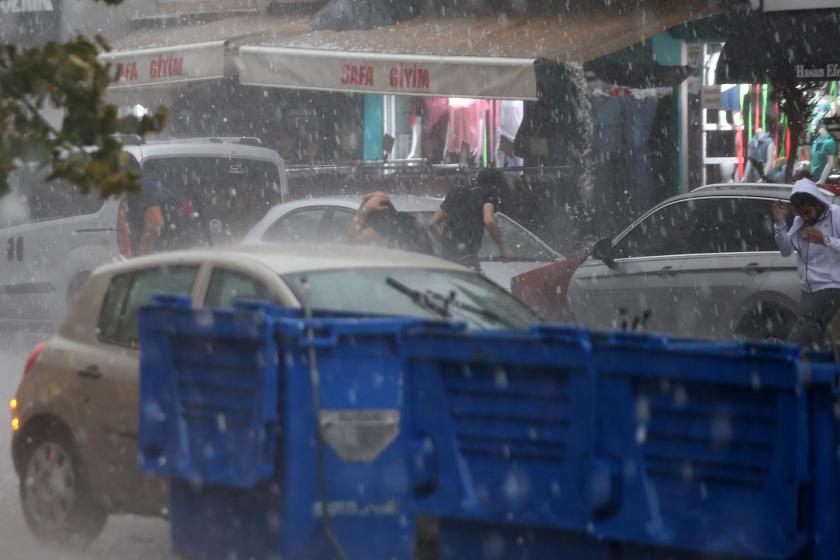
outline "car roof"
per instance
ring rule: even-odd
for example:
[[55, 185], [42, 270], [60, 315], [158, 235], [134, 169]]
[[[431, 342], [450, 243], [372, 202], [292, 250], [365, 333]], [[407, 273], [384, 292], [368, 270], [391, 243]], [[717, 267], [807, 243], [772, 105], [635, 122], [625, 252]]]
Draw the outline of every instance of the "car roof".
[[[278, 205], [273, 208], [279, 211], [271, 213], [279, 215], [294, 209], [313, 206], [338, 206], [356, 210], [362, 202], [364, 194], [347, 194], [321, 197], [310, 197]], [[438, 197], [403, 194], [387, 194], [397, 210], [411, 212], [434, 211], [439, 207], [444, 199]]]
[[168, 252], [135, 258], [98, 268], [96, 274], [113, 274], [152, 266], [171, 265], [211, 261], [234, 266], [238, 263], [260, 263], [279, 275], [294, 273], [357, 268], [414, 268], [473, 272], [469, 269], [453, 262], [429, 255], [366, 245], [291, 243], [262, 243], [250, 245], [242, 245]]
[[232, 142], [186, 139], [184, 140], [169, 140], [153, 141], [141, 144], [123, 146], [123, 150], [141, 160], [159, 157], [209, 157], [216, 156], [231, 157], [229, 156], [262, 160], [281, 161], [279, 154], [270, 148]]
[[[680, 199], [714, 196], [748, 196], [772, 198], [789, 198], [794, 185], [789, 184], [766, 183], [728, 183], [724, 184], [712, 184], [699, 187], [687, 193], [673, 197], [669, 201]], [[825, 189], [820, 189], [830, 200], [836, 196], [831, 192]]]
[[[254, 226], [246, 237], [246, 242], [257, 231], [261, 236], [264, 229], [289, 212], [303, 208], [326, 206], [346, 208], [355, 212], [360, 205], [364, 194], [346, 194], [329, 196], [304, 198], [274, 206], [268, 210], [262, 219]], [[417, 212], [433, 212], [439, 207], [443, 199], [429, 196], [401, 194], [388, 194], [389, 198], [398, 211]]]

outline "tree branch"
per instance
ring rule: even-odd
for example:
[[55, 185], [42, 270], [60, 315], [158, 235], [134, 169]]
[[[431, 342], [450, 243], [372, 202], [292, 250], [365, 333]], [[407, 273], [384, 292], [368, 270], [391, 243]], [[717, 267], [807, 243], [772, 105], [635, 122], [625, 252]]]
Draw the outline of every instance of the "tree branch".
[[57, 137], [60, 135], [60, 131], [56, 129], [43, 117], [38, 109], [32, 104], [30, 100], [17, 94], [15, 97], [24, 107], [28, 109], [32, 116], [34, 116], [46, 129]]

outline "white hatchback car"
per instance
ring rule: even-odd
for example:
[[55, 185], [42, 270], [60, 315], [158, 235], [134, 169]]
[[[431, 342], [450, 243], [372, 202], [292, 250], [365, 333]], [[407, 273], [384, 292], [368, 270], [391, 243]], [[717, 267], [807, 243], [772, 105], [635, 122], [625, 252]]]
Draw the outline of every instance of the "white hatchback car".
[[[362, 201], [362, 195], [346, 195], [340, 196], [304, 199], [279, 205], [273, 208], [252, 228], [242, 241], [251, 243], [260, 242], [316, 241], [341, 242]], [[509, 290], [513, 277], [564, 258], [526, 228], [502, 213], [497, 213], [497, 221], [502, 237], [513, 252], [513, 260], [503, 263], [498, 254], [498, 248], [486, 232], [483, 238], [479, 256], [482, 272], [493, 281]], [[442, 202], [441, 198], [412, 195], [388, 195], [396, 209], [414, 214], [424, 225]]]
[[[25, 328], [52, 331], [65, 314], [85, 279], [95, 267], [127, 257], [131, 241], [127, 236], [125, 213], [118, 198], [104, 200], [95, 194], [81, 195], [75, 187], [60, 181], [46, 182], [47, 171], [24, 165], [10, 176], [11, 192], [0, 201], [0, 328]], [[177, 236], [180, 242], [199, 245], [227, 244], [239, 241], [256, 220], [275, 204], [285, 200], [288, 191], [284, 162], [276, 151], [259, 145], [251, 138], [205, 138], [158, 141], [124, 146], [124, 150], [139, 162], [144, 172], [153, 174], [163, 182], [186, 209], [190, 220], [176, 231], [168, 227], [161, 240]]]
[[479, 273], [436, 257], [386, 249], [340, 245], [265, 244], [174, 252], [136, 258], [96, 269], [82, 287], [78, 300], [53, 339], [37, 346], [27, 361], [23, 377], [12, 404], [12, 454], [19, 481], [24, 516], [36, 537], [57, 541], [93, 538], [100, 532], [109, 513], [124, 512], [158, 516], [167, 505], [166, 480], [145, 475], [138, 469], [139, 363], [137, 313], [157, 293], [191, 295], [194, 307], [225, 307], [238, 298], [270, 300], [287, 307], [300, 308], [305, 297], [313, 309], [438, 319], [448, 317], [466, 322], [470, 328], [527, 328], [539, 320], [530, 309]]

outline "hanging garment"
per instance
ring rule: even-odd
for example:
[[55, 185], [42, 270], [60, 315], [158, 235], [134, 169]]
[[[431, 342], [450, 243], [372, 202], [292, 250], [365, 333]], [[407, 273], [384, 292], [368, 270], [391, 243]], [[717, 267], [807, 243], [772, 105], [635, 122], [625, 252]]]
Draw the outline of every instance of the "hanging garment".
[[[744, 179], [745, 182], [759, 182], [762, 178], [761, 173], [769, 173], [768, 161], [773, 162], [768, 159], [768, 148], [772, 145], [773, 141], [768, 132], [763, 131], [755, 136], [749, 141], [747, 148], [747, 154], [749, 159]], [[760, 166], [761, 174], [759, 171]]]
[[446, 153], [460, 153], [465, 145], [468, 154], [474, 154], [479, 146], [479, 137], [477, 129], [478, 117], [478, 100], [471, 99], [451, 98], [449, 102], [449, 123], [447, 135], [446, 148]]
[[[524, 163], [523, 159], [515, 156], [512, 152], [514, 141], [521, 125], [524, 113], [524, 102], [520, 100], [503, 100], [500, 105], [496, 149], [496, 158], [497, 166], [502, 167], [521, 167]], [[503, 142], [508, 146], [507, 150], [501, 148]]]

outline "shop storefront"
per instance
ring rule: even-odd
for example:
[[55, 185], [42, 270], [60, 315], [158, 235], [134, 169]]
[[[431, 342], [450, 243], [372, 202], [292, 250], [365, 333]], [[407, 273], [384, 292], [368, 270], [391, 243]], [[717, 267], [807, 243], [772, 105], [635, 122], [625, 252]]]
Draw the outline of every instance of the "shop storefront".
[[[765, 169], [764, 180], [784, 181], [786, 168], [791, 163], [808, 161], [814, 178], [825, 184], [832, 174], [830, 167], [826, 167], [826, 155], [837, 154], [836, 141], [823, 121], [825, 117], [833, 117], [837, 112], [838, 83], [840, 79], [840, 44], [837, 31], [840, 27], [840, 12], [836, 10], [820, 10], [817, 5], [803, 6], [812, 9], [791, 12], [781, 5], [765, 5], [766, 13], [757, 12], [749, 15], [738, 28], [733, 28], [715, 56], [709, 59], [711, 83], [710, 89], [715, 102], [708, 108], [720, 111], [720, 119], [731, 122], [730, 154], [733, 170], [724, 180], [756, 180], [760, 178], [754, 171], [756, 158]], [[763, 147], [770, 145], [769, 152], [765, 152]]]
[[[344, 92], [365, 95], [364, 157], [371, 160], [387, 157], [391, 162], [419, 158], [434, 164], [557, 166], [578, 165], [586, 149], [569, 149], [578, 139], [588, 143], [592, 128], [587, 101], [588, 63], [646, 40], [678, 24], [709, 13], [707, 3], [689, 2], [678, 5], [661, 3], [633, 9], [621, 8], [611, 14], [583, 9], [556, 17], [453, 17], [443, 20], [418, 18], [375, 30], [327, 31], [248, 38], [239, 48], [240, 81], [253, 86]], [[516, 140], [519, 123], [524, 123], [529, 135]], [[645, 67], [654, 66], [649, 59]]]
[[[666, 137], [671, 144], [659, 148], [667, 159], [685, 157], [680, 142], [687, 125], [679, 113], [681, 72], [668, 72], [667, 67], [683, 68], [682, 43], [668, 37], [665, 30], [709, 13], [709, 2], [694, 0], [677, 4], [656, 2], [646, 7], [617, 7], [613, 13], [582, 8], [559, 17], [508, 16], [419, 18], [376, 29], [343, 31], [313, 31], [308, 17], [285, 14], [232, 15], [214, 21], [137, 31], [114, 43], [115, 51], [105, 56], [120, 68], [120, 79], [111, 92], [125, 106], [165, 104], [172, 110], [171, 135], [255, 135], [279, 150], [294, 171], [295, 164], [332, 167], [330, 189], [352, 189], [372, 185], [363, 173], [375, 167], [378, 179], [400, 169], [413, 173], [434, 168], [445, 173], [497, 165], [538, 170], [535, 189], [550, 196], [545, 212], [561, 209], [593, 190], [595, 170], [605, 172], [603, 192], [628, 192], [603, 162], [632, 143], [639, 173], [650, 163], [650, 136]], [[637, 75], [628, 75], [627, 64], [594, 64], [641, 43], [646, 46], [630, 65]], [[665, 94], [674, 110], [658, 117], [656, 109]], [[659, 117], [669, 133], [651, 134], [651, 125]], [[307, 183], [296, 195], [324, 192]], [[438, 193], [452, 185], [449, 180], [426, 189]], [[604, 121], [619, 104], [622, 108], [618, 120]], [[649, 184], [633, 175], [639, 190], [649, 190]], [[647, 198], [635, 197], [632, 207], [647, 205]], [[679, 175], [656, 173], [678, 184]]]

